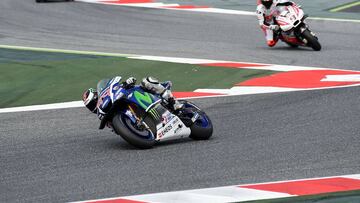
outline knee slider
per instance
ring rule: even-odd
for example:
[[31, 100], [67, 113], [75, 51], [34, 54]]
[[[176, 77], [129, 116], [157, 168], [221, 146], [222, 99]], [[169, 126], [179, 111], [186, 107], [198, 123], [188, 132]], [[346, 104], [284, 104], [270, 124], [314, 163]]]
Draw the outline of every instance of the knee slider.
[[272, 40], [268, 40], [270, 41], [267, 41], [267, 45], [270, 47], [272, 47], [276, 45], [276, 41]]

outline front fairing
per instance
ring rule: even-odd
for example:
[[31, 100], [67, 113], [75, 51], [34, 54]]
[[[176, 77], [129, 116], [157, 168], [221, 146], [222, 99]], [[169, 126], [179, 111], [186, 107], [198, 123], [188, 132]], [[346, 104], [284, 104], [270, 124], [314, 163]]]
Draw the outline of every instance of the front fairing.
[[286, 31], [285, 32], [292, 30], [294, 28], [298, 27], [301, 23], [303, 19], [304, 15], [304, 14], [303, 10], [296, 6], [282, 6], [284, 7], [280, 7], [279, 10], [280, 16], [279, 14], [276, 18], [276, 21], [280, 27], [282, 31]]
[[120, 83], [121, 77], [116, 77], [112, 79], [104, 79], [98, 82], [97, 87], [97, 92], [99, 93], [98, 106], [99, 109], [101, 113], [107, 113], [110, 109], [115, 100], [116, 100], [114, 96], [115, 93], [120, 93], [122, 88], [122, 84]]

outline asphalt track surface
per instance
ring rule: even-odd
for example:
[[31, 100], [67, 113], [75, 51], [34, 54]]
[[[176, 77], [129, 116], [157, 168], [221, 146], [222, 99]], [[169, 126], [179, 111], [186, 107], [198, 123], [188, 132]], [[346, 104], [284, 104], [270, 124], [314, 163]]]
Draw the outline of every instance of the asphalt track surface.
[[354, 6], [340, 11], [343, 12], [350, 12], [359, 13], [360, 11], [360, 5], [356, 5], [358, 6]]
[[[360, 169], [360, 126], [360, 87], [347, 88], [275, 94], [266, 94], [195, 100], [212, 118], [215, 129], [213, 138], [207, 141], [192, 141], [188, 139], [161, 144], [150, 150], [136, 150], [108, 130], [97, 131], [98, 122], [95, 116], [88, 113], [84, 108], [0, 114], [0, 202], [59, 202], [188, 189], [291, 179], [359, 173]], [[327, 67], [359, 70], [359, 43], [360, 24], [317, 21], [310, 22], [324, 46], [324, 51], [316, 52], [305, 49], [290, 49], [283, 45], [271, 50], [264, 45], [262, 35], [253, 16], [241, 16], [119, 7], [80, 3], [68, 3], [36, 4], [32, 1], [16, 0], [1, 0], [0, 5], [0, 44], [141, 54], [230, 60]]]

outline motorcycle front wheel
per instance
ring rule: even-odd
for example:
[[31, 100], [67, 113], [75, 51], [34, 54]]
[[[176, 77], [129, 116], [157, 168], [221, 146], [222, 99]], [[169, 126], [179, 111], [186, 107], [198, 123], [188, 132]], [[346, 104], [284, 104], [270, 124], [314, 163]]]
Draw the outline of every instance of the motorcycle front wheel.
[[[141, 128], [138, 127], [137, 124], [132, 122], [130, 118], [126, 115], [122, 113], [118, 113], [113, 117], [112, 122], [113, 127], [114, 131], [118, 134], [126, 141], [130, 144], [140, 149], [148, 149], [153, 147], [156, 141], [155, 140], [155, 135], [151, 129]], [[148, 120], [147, 123], [148, 126], [151, 126], [151, 121]]]
[[316, 51], [320, 51], [322, 47], [321, 46], [321, 45], [316, 37], [311, 34], [310, 30], [306, 29], [308, 30], [305, 30], [302, 34], [304, 38], [308, 41], [308, 46], [312, 47], [312, 49]]

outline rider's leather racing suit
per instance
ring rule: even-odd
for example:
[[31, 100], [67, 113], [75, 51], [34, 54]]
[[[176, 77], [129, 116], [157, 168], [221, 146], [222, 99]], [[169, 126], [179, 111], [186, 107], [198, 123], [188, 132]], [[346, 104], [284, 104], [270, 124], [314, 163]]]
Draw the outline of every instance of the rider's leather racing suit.
[[276, 31], [278, 31], [279, 27], [274, 21], [275, 17], [280, 14], [277, 8], [278, 6], [297, 5], [293, 2], [288, 0], [274, 0], [274, 1], [270, 8], [268, 10], [263, 4], [262, 5], [260, 0], [258, 0], [256, 12], [259, 24], [265, 35], [266, 41], [267, 41], [267, 45], [271, 47], [275, 46], [278, 40], [278, 35], [277, 37]]
[[[140, 86], [145, 90], [153, 94], [159, 95], [163, 100], [165, 102], [174, 110], [178, 110], [178, 109], [182, 108], [182, 104], [177, 101], [172, 94], [171, 90], [172, 84], [169, 80], [161, 83], [156, 79], [152, 77], [146, 77], [141, 81]], [[97, 104], [97, 114], [100, 120], [101, 120], [106, 113], [110, 110], [111, 106], [107, 104], [112, 101], [110, 101], [110, 88], [106, 88], [103, 92], [100, 93]], [[130, 88], [134, 86], [136, 82], [136, 79], [132, 77], [128, 78], [124, 83], [120, 83], [121, 77], [117, 76], [110, 80], [109, 84], [113, 84], [113, 88], [116, 86], [124, 88]]]

